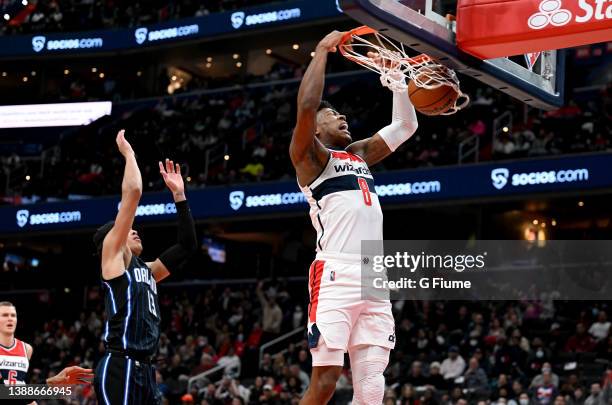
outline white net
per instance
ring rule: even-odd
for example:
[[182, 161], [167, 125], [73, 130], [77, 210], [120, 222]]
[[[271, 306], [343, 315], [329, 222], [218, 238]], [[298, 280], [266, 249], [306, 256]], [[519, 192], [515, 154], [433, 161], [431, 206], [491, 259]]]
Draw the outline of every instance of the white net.
[[382, 85], [395, 92], [407, 91], [408, 85], [406, 78], [413, 81], [416, 86], [428, 89], [434, 89], [444, 86], [450, 86], [457, 92], [458, 96], [453, 106], [441, 114], [446, 115], [453, 114], [469, 104], [469, 97], [461, 91], [459, 81], [455, 72], [451, 69], [437, 62], [430, 57], [424, 54], [413, 57], [408, 56], [402, 43], [397, 44], [383, 35], [372, 29], [364, 26], [350, 31], [339, 46], [341, 54], [348, 59], [380, 74], [380, 78]]

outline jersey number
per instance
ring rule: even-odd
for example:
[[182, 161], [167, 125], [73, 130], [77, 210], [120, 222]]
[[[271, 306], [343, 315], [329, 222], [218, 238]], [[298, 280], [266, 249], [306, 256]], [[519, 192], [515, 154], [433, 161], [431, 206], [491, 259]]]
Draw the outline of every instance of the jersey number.
[[148, 296], [149, 308], [150, 312], [155, 316], [157, 317], [157, 313], [156, 312], [154, 296], [153, 295], [152, 296], [150, 291], [147, 291]]
[[372, 204], [371, 196], [369, 188], [367, 182], [364, 178], [359, 177], [358, 180], [359, 186], [362, 191], [364, 201], [367, 206], [371, 206]]
[[17, 383], [17, 378], [16, 380], [17, 373], [18, 372], [14, 370], [10, 370], [8, 373], [8, 384], [11, 385], [16, 385]]

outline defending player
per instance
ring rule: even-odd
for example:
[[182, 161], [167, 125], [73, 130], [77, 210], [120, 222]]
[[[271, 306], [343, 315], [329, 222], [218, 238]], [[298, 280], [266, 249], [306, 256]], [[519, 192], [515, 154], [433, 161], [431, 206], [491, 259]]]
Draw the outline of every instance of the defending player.
[[124, 404], [161, 404], [161, 397], [156, 385], [155, 370], [151, 363], [152, 356], [156, 353], [159, 339], [160, 314], [156, 284], [164, 279], [195, 251], [197, 246], [194, 222], [186, 199], [179, 165], [167, 159], [164, 166], [160, 161], [160, 172], [174, 199], [178, 215], [178, 242], [160, 255], [154, 262], [145, 262], [139, 257], [143, 249], [139, 235], [132, 227], [142, 190], [142, 179], [132, 147], [125, 138], [123, 129], [117, 134], [116, 142], [119, 150], [125, 159], [121, 204], [116, 219], [100, 228], [94, 236], [94, 242], [101, 256], [102, 279], [105, 290], [105, 309], [108, 317], [103, 337], [106, 352], [97, 367], [94, 383], [99, 404], [113, 405]]
[[381, 405], [384, 393], [384, 371], [387, 365], [390, 351], [395, 345], [394, 323], [390, 301], [361, 301], [360, 262], [361, 240], [382, 240], [382, 214], [369, 166], [378, 163], [413, 135], [417, 128], [416, 114], [407, 93], [394, 93], [392, 122], [371, 137], [353, 143], [345, 116], [333, 109], [331, 105], [321, 102], [328, 54], [335, 51], [344, 33], [334, 31], [321, 40], [302, 80], [298, 95], [297, 120], [290, 147], [290, 156], [296, 171], [299, 185], [309, 202], [311, 220], [317, 232], [317, 256], [310, 269], [309, 280], [310, 301], [308, 318], [308, 335], [313, 361], [311, 384], [300, 403], [304, 405], [326, 404], [332, 396], [344, 363], [344, 352], [349, 352], [353, 376], [354, 405]]
[[[29, 367], [29, 362], [33, 354], [33, 350], [32, 346], [20, 340], [15, 337], [15, 332], [17, 325], [17, 314], [15, 306], [11, 302], [3, 301], [0, 304], [0, 381], [5, 385], [21, 385], [27, 383], [27, 374]], [[93, 374], [91, 369], [86, 369], [76, 366], [72, 366], [64, 369], [57, 375], [46, 379], [46, 384], [51, 385], [61, 385], [90, 384]], [[30, 401], [7, 401], [11, 403], [23, 402], [24, 403]]]

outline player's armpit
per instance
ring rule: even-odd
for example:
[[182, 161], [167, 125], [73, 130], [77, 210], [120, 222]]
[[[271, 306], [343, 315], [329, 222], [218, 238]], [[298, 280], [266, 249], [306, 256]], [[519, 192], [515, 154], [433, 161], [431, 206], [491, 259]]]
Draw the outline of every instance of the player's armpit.
[[26, 349], [26, 352], [28, 360], [32, 360], [31, 359], [33, 352], [33, 347], [29, 344], [26, 343], [25, 345]]
[[171, 274], [167, 267], [162, 263], [160, 259], [156, 259], [155, 261], [146, 263], [150, 269], [157, 284], [158, 283], [167, 277]]
[[378, 133], [369, 138], [354, 142], [347, 147], [346, 151], [357, 155], [364, 159], [368, 166], [374, 165], [390, 155], [392, 151], [387, 144]]

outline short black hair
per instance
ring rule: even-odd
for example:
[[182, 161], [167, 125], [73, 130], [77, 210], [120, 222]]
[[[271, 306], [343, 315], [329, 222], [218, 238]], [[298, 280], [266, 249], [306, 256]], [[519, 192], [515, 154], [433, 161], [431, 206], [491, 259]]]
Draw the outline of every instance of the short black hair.
[[330, 102], [326, 101], [327, 100], [322, 100], [317, 110], [317, 112], [321, 111], [323, 109], [328, 108], [332, 110], [337, 111]]
[[114, 220], [112, 220], [99, 227], [96, 231], [93, 236], [93, 242], [96, 248], [96, 253], [101, 256], [102, 250], [103, 242], [105, 238], [108, 233], [113, 227], [115, 223]]

